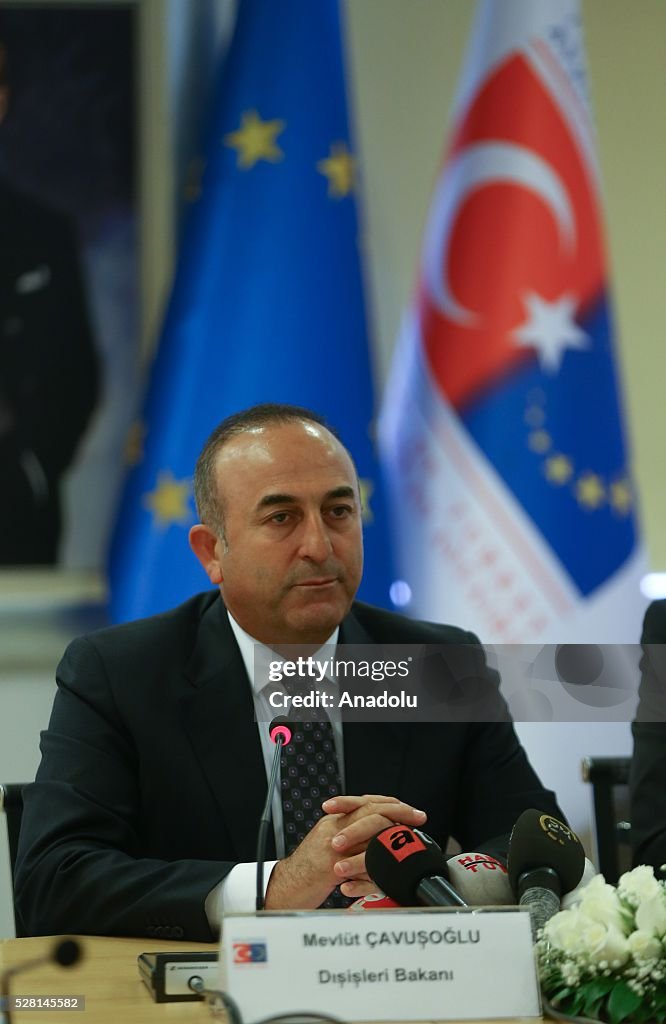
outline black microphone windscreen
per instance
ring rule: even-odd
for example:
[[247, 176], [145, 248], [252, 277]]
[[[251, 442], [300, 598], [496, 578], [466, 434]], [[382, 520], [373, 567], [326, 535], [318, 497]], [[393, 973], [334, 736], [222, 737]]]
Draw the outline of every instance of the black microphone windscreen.
[[54, 948], [52, 955], [54, 961], [63, 967], [68, 967], [73, 965], [78, 962], [82, 955], [82, 950], [80, 945], [75, 939], [62, 939]]
[[448, 870], [446, 860], [439, 846], [428, 837], [403, 825], [392, 825], [372, 838], [366, 851], [366, 868], [370, 877], [382, 891], [403, 906], [418, 906], [416, 891], [419, 884], [424, 878], [440, 876], [448, 880]]
[[554, 870], [562, 884], [562, 891], [566, 892], [576, 887], [582, 876], [585, 865], [584, 850], [576, 834], [558, 819], [547, 813], [533, 808], [523, 812], [518, 819], [511, 834], [508, 859], [509, 879], [514, 892], [518, 893], [520, 877], [527, 871], [546, 867]]

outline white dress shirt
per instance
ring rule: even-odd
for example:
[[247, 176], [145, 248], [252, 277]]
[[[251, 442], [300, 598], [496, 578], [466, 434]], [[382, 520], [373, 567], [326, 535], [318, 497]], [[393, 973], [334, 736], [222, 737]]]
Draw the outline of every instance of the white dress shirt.
[[[278, 683], [269, 683], [269, 663], [286, 660], [271, 648], [257, 641], [243, 630], [227, 610], [230, 625], [239, 647], [252, 691], [267, 780], [270, 776], [276, 747], [269, 735], [269, 724], [278, 714], [290, 718], [288, 709], [273, 708], [268, 701], [269, 694], [278, 691], [286, 692]], [[253, 912], [255, 908], [257, 863], [237, 863], [229, 873], [208, 895], [205, 902], [205, 909], [211, 928], [215, 931], [221, 928], [223, 913]], [[343, 793], [345, 784], [344, 775], [344, 751], [341, 715], [335, 700], [326, 713], [332, 723]], [[277, 858], [284, 857], [284, 843], [281, 793], [278, 785], [274, 794], [272, 812]], [[340, 627], [336, 627], [330, 637], [313, 656], [314, 660], [335, 657]], [[264, 896], [273, 869], [278, 861], [267, 861], [264, 872]], [[335, 692], [337, 684], [326, 679], [316, 688]]]

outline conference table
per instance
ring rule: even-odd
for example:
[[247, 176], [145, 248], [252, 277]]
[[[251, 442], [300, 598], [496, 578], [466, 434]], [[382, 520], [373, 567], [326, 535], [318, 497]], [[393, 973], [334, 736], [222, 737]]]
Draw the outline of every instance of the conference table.
[[[216, 951], [216, 945], [143, 939], [112, 938], [80, 936], [84, 956], [79, 963], [66, 969], [53, 965], [44, 965], [16, 976], [12, 985], [12, 995], [85, 995], [85, 1008], [82, 1012], [63, 1010], [16, 1011], [13, 1016], [16, 1024], [109, 1024], [149, 1024], [160, 1021], [169, 1022], [212, 1021], [216, 1019], [203, 1001], [189, 1002], [154, 1003], [139, 975], [136, 959], [141, 952], [173, 951]], [[56, 941], [48, 938], [0, 939], [0, 974], [9, 967], [30, 959], [47, 955]], [[518, 1018], [505, 1019], [503, 1024], [519, 1024]]]

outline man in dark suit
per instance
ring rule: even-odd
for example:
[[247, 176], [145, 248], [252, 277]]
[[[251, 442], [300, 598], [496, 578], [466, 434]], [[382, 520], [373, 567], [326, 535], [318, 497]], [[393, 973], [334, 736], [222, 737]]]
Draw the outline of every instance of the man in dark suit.
[[[412, 643], [473, 644], [477, 639], [460, 629], [411, 621], [353, 600], [362, 574], [361, 510], [356, 472], [350, 455], [314, 413], [289, 406], [260, 406], [229, 418], [210, 437], [196, 465], [195, 494], [201, 522], [190, 531], [190, 544], [219, 593], [201, 594], [168, 614], [95, 633], [72, 643], [58, 670], [59, 687], [49, 728], [42, 738], [42, 761], [35, 785], [27, 791], [16, 876], [16, 901], [22, 925], [27, 933], [76, 932], [210, 939], [218, 922], [220, 903], [238, 910], [245, 879], [254, 869], [257, 824], [267, 788], [262, 729], [253, 719], [252, 649], [274, 656], [277, 645]], [[553, 795], [540, 785], [508, 720], [498, 721], [493, 707], [490, 721], [344, 723], [336, 738], [347, 793], [324, 802], [320, 818], [290, 855], [280, 857], [267, 873], [266, 908], [316, 908], [339, 883], [344, 896], [359, 896], [375, 888], [365, 872], [365, 850], [372, 835], [393, 822], [425, 826], [442, 846], [452, 834], [465, 849], [477, 849], [490, 839], [495, 850], [504, 845], [517, 815], [530, 806], [561, 816]], [[484, 661], [478, 646], [472, 662]], [[244, 909], [252, 910], [252, 887]]]
[[[53, 564], [57, 559], [61, 527], [61, 478], [71, 463], [98, 398], [98, 367], [75, 237], [70, 219], [16, 188], [0, 177], [0, 565]], [[7, 107], [6, 52], [0, 41], [0, 123]]]
[[659, 871], [666, 863], [666, 600], [652, 602], [647, 611], [643, 623], [640, 698], [636, 719], [632, 726], [634, 745], [630, 776], [632, 843], [634, 864], [648, 864], [653, 866], [660, 877], [666, 878], [666, 871]]

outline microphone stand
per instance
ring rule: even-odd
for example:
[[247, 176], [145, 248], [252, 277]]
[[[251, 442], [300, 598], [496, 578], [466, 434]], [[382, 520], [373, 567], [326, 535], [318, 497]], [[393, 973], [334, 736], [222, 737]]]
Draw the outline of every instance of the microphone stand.
[[10, 983], [14, 975], [44, 964], [50, 962], [52, 956], [48, 955], [33, 958], [8, 968], [1, 973], [0, 978], [0, 1024], [11, 1024], [12, 1020], [12, 1013], [10, 1009]]
[[275, 743], [276, 748], [273, 761], [266, 801], [260, 819], [257, 842], [256, 902], [255, 903], [256, 911], [262, 911], [265, 905], [264, 892], [264, 865], [268, 831], [272, 818], [272, 804], [280, 762], [281, 750], [286, 738], [283, 730], [276, 730]]
[[9, 967], [0, 974], [0, 1024], [12, 1024], [13, 1015], [10, 1006], [10, 982], [15, 975], [49, 963], [55, 963], [63, 967], [70, 967], [81, 958], [81, 949], [77, 940], [63, 939], [47, 954], [27, 960]]

